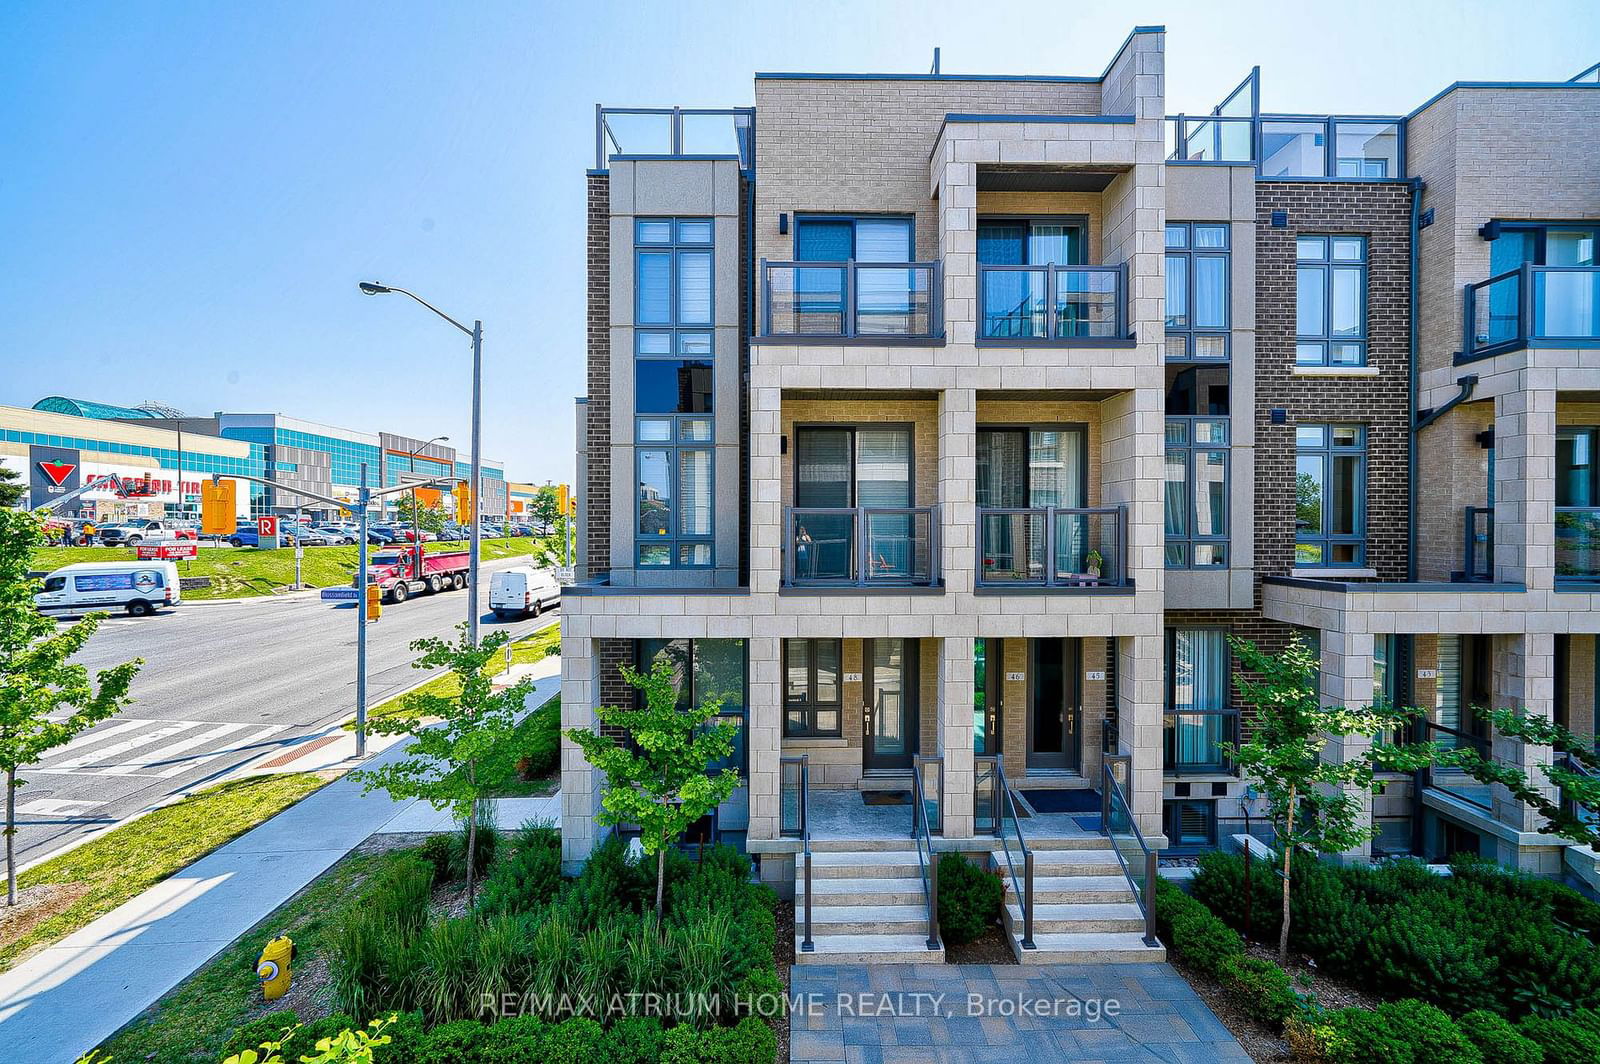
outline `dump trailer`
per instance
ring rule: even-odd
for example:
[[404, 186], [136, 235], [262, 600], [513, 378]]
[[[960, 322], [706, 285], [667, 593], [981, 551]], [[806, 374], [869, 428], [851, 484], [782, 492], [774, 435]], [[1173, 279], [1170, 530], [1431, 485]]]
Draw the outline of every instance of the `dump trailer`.
[[[380, 551], [369, 558], [368, 581], [381, 589], [383, 601], [398, 603], [417, 593], [434, 593], [466, 587], [471, 553], [466, 551], [454, 552], [425, 553], [421, 545]], [[353, 581], [351, 586], [357, 586], [360, 581]]]

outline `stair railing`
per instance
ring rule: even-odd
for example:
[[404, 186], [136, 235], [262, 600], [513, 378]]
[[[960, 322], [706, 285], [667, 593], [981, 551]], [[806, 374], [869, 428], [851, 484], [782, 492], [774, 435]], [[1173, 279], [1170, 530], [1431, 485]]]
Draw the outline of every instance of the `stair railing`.
[[797, 824], [794, 830], [783, 830], [782, 834], [793, 834], [799, 837], [802, 847], [800, 858], [803, 862], [804, 903], [803, 908], [803, 937], [800, 949], [804, 952], [814, 952], [812, 908], [813, 904], [813, 863], [810, 839], [808, 809], [809, 801], [809, 777], [808, 754], [780, 757], [780, 780], [783, 765], [795, 765], [798, 784], [797, 791]]
[[[1158, 871], [1158, 855], [1144, 840], [1118, 778], [1118, 769], [1125, 776], [1131, 775], [1131, 757], [1127, 755], [1108, 755], [1103, 758], [1101, 830], [1112, 842], [1112, 848], [1141, 908], [1145, 923], [1144, 944], [1151, 946], [1157, 945], [1154, 898]], [[1124, 855], [1124, 842], [1130, 852]]]
[[[975, 758], [978, 763], [992, 762], [991, 784], [994, 790], [994, 834], [1000, 841], [1014, 895], [1018, 900], [1023, 919], [1022, 948], [1030, 950], [1036, 948], [1033, 938], [1034, 904], [1034, 854], [1025, 841], [1015, 803], [1008, 784], [1000, 756]], [[1013, 861], [1009, 840], [1014, 834], [1019, 850], [1019, 861]], [[1018, 862], [1023, 868], [1019, 879]], [[1009, 820], [1010, 832], [1006, 829]]]
[[927, 918], [927, 932], [926, 946], [930, 951], [941, 949], [937, 914], [938, 873], [932, 849], [930, 819], [927, 814], [925, 794], [922, 784], [922, 765], [933, 763], [939, 764], [942, 772], [942, 758], [918, 756], [914, 756], [912, 769], [913, 809], [911, 837], [915, 840]]

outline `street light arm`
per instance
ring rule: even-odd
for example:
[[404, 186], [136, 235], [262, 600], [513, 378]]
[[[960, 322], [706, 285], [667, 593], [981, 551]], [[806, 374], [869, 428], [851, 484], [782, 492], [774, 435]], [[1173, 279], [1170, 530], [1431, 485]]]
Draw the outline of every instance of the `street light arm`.
[[474, 335], [473, 330], [452, 318], [416, 294], [404, 289], [390, 285], [382, 285], [382, 290], [406, 295], [469, 336]]

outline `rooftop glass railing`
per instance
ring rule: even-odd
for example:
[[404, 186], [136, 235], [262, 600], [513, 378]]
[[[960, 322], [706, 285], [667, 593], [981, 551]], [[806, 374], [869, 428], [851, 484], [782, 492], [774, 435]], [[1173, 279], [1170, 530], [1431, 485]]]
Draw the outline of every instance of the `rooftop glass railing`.
[[742, 171], [754, 169], [754, 109], [613, 108], [596, 106], [596, 170], [607, 170], [612, 157], [682, 158], [687, 157], [738, 157]]
[[1257, 163], [1259, 176], [1267, 178], [1336, 178], [1360, 180], [1404, 177], [1404, 121], [1394, 117], [1268, 115], [1253, 116], [1173, 116], [1166, 119], [1168, 160], [1175, 162], [1228, 164]]
[[1467, 286], [1464, 299], [1464, 355], [1470, 359], [1524, 346], [1588, 346], [1600, 344], [1600, 266], [1541, 266], [1525, 263], [1518, 268]]

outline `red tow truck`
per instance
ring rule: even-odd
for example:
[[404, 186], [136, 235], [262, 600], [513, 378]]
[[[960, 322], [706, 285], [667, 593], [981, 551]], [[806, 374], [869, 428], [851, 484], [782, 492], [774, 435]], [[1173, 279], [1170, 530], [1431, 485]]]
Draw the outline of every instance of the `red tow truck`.
[[[383, 602], [403, 603], [412, 593], [433, 592], [466, 588], [470, 555], [469, 551], [425, 553], [421, 545], [412, 547], [384, 549], [369, 557], [368, 584], [380, 587]], [[357, 579], [351, 586], [360, 586]]]

